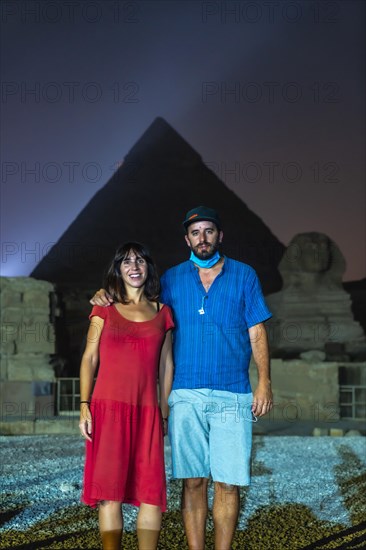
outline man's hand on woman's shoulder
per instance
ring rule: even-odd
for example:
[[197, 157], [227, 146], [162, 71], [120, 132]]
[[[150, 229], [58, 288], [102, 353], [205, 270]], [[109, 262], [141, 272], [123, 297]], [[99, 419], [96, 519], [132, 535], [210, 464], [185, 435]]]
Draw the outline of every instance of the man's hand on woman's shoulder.
[[105, 289], [99, 289], [90, 300], [91, 305], [96, 305], [104, 307], [106, 306], [110, 306], [113, 302], [112, 298]]

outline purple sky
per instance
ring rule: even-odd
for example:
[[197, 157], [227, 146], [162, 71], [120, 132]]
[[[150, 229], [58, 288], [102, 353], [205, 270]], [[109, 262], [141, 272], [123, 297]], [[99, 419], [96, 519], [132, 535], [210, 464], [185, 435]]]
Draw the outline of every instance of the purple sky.
[[147, 1], [2, 1], [1, 5], [2, 39], [1, 229], [2, 245], [2, 275], [28, 275], [98, 189], [105, 184], [120, 161], [157, 115], [163, 117], [199, 152], [206, 163], [264, 221], [285, 245], [297, 232], [320, 231], [330, 236], [339, 246], [347, 261], [346, 281], [365, 277], [365, 29], [365, 5], [363, 1]]

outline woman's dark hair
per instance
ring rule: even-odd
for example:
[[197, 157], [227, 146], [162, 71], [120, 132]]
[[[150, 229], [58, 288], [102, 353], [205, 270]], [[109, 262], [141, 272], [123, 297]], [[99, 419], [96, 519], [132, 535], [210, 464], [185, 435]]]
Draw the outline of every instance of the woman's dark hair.
[[157, 301], [160, 293], [160, 283], [156, 266], [147, 247], [141, 243], [135, 242], [126, 242], [117, 249], [114, 257], [106, 272], [104, 287], [112, 297], [114, 301], [125, 304], [129, 303], [126, 293], [125, 285], [121, 276], [120, 267], [123, 260], [127, 258], [130, 252], [134, 252], [135, 255], [144, 259], [147, 264], [147, 277], [144, 289], [144, 294], [149, 301]]

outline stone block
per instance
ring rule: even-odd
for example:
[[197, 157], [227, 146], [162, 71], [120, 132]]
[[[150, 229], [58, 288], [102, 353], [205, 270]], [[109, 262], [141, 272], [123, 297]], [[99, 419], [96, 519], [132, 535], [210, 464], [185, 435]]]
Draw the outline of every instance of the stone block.
[[320, 350], [311, 350], [304, 352], [300, 353], [300, 358], [311, 362], [320, 362], [325, 360], [326, 356], [325, 352], [324, 352]]
[[328, 429], [316, 427], [313, 430], [313, 436], [316, 437], [324, 436], [328, 436]]
[[0, 295], [0, 300], [1, 308], [14, 307], [20, 307], [20, 306], [22, 302], [22, 294], [20, 291], [12, 290], [8, 288], [4, 290], [1, 290]]
[[45, 420], [36, 420], [34, 424], [34, 431], [35, 435], [50, 434], [68, 434], [79, 435], [78, 422], [70, 422], [67, 420], [60, 419], [59, 417], [54, 417], [56, 418]]
[[28, 408], [34, 408], [34, 397], [31, 382], [15, 382], [3, 381], [0, 386], [0, 395], [1, 419], [8, 421], [20, 416], [25, 406]]
[[344, 435], [344, 431], [343, 429], [335, 428], [331, 428], [329, 434], [330, 432], [330, 436], [335, 437], [343, 437]]
[[44, 364], [37, 363], [33, 365], [32, 370], [32, 379], [35, 381], [42, 381], [53, 382], [55, 379], [55, 377], [53, 369], [50, 364], [45, 362]]
[[49, 362], [49, 356], [42, 354], [24, 354], [20, 355], [7, 356], [5, 359], [7, 363], [7, 379], [14, 381], [28, 381], [41, 380], [51, 382], [53, 382], [55, 377], [53, 369]]
[[52, 395], [43, 395], [39, 396], [35, 395], [35, 403], [36, 419], [48, 420], [54, 417], [55, 413], [56, 405], [54, 396]]
[[9, 308], [2, 309], [1, 312], [1, 324], [12, 324], [16, 327], [22, 323], [23, 321], [23, 312], [21, 308], [15, 307], [7, 307]]
[[[6, 354], [15, 353], [36, 353], [51, 354], [55, 353], [55, 340], [53, 328], [50, 324], [50, 294], [54, 289], [53, 285], [44, 281], [40, 281], [27, 277], [1, 278], [1, 297], [2, 301], [1, 320], [1, 352]], [[15, 341], [15, 345], [10, 343]]]
[[[299, 359], [293, 360], [271, 359], [272, 385], [275, 406], [273, 413], [274, 418], [296, 423], [297, 419], [319, 421], [334, 422], [339, 419], [339, 396], [338, 373], [338, 363], [313, 363]], [[256, 386], [258, 377], [253, 361], [250, 368], [250, 376], [253, 390]]]
[[1, 384], [3, 382], [1, 381], [9, 379], [8, 378], [7, 357], [9, 356], [2, 354], [4, 353], [0, 353], [0, 386]]
[[54, 286], [51, 282], [36, 279], [29, 277], [1, 277], [1, 286], [3, 291], [12, 292], [19, 292], [24, 293], [31, 290], [39, 290], [43, 292], [49, 293], [54, 291]]
[[16, 353], [16, 345], [14, 333], [12, 327], [2, 326], [0, 328], [0, 354], [5, 355], [9, 354], [10, 355]]
[[44, 310], [48, 310], [50, 306], [50, 301], [49, 292], [45, 289], [33, 289], [31, 288], [23, 293], [23, 302], [26, 306], [31, 304], [34, 308]]
[[16, 419], [27, 420], [33, 420], [37, 418], [46, 420], [50, 418], [54, 417], [55, 411], [54, 384], [49, 382], [19, 381], [5, 381], [1, 384], [0, 397], [1, 421], [12, 421]]
[[6, 422], [0, 421], [0, 435], [34, 435], [34, 421], [18, 421]]
[[311, 363], [309, 370], [309, 375], [316, 379], [320, 383], [328, 384], [330, 380], [337, 384], [338, 376], [338, 370], [339, 366], [337, 362], [321, 362], [319, 363]]
[[51, 354], [55, 353], [55, 340], [49, 322], [44, 320], [42, 321], [37, 321], [28, 324], [22, 323], [18, 328], [18, 336], [16, 342], [16, 347], [17, 353], [36, 353]]

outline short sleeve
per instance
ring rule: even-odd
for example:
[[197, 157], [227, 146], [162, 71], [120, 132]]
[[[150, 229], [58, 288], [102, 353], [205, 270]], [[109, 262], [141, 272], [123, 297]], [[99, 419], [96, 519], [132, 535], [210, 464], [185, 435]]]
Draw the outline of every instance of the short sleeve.
[[89, 320], [90, 319], [94, 316], [97, 316], [105, 320], [107, 316], [107, 308], [112, 306], [101, 307], [103, 306], [99, 306], [95, 305], [97, 306], [93, 306], [92, 310], [89, 316]]
[[257, 324], [265, 321], [272, 317], [272, 315], [268, 308], [264, 298], [259, 280], [256, 272], [252, 269], [245, 286], [245, 316], [247, 327], [249, 328]]
[[175, 327], [174, 323], [172, 311], [170, 307], [166, 305], [164, 305], [165, 315], [165, 331], [167, 331]]

